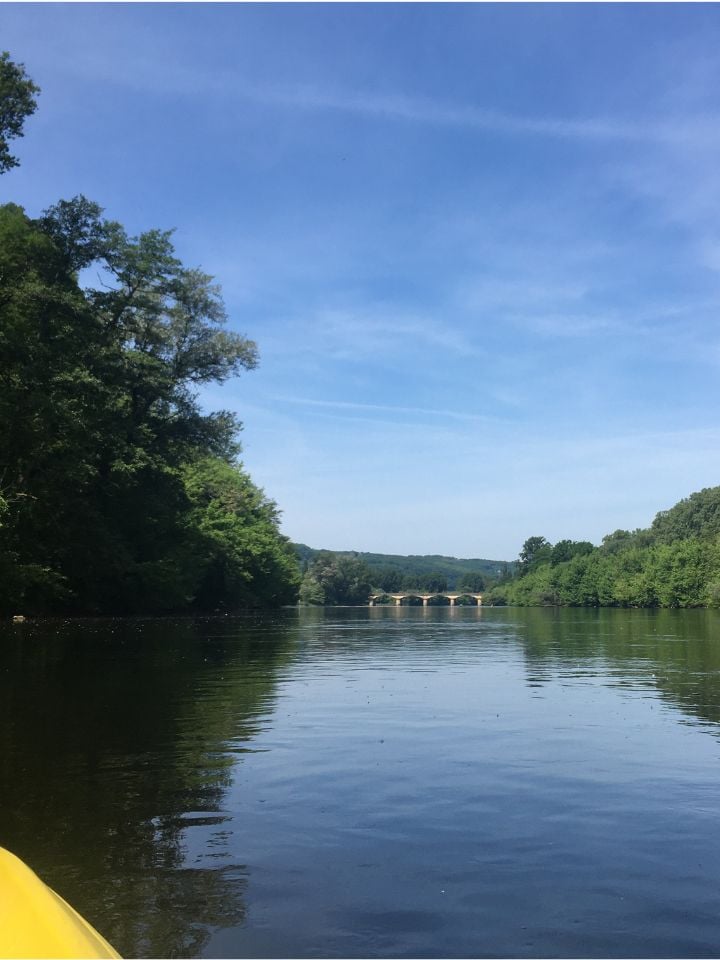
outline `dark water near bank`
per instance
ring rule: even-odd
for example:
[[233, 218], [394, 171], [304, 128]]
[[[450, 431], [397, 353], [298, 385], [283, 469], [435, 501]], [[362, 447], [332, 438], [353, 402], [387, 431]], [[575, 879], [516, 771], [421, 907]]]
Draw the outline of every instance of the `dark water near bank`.
[[0, 636], [0, 843], [21, 855], [128, 956], [347, 957], [720, 957], [720, 615], [710, 612], [377, 608], [368, 609], [285, 611], [274, 615], [192, 621], [106, 621], [5, 625]]

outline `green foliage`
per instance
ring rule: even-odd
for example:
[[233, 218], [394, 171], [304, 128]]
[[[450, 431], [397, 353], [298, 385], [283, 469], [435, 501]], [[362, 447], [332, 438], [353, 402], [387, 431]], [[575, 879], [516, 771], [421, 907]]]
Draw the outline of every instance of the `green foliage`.
[[415, 590], [427, 593], [431, 592], [444, 591], [448, 589], [448, 579], [446, 575], [441, 572], [435, 571], [425, 573], [413, 573], [405, 574], [402, 578], [400, 589], [404, 591]]
[[594, 548], [593, 544], [588, 541], [573, 541], [566, 539], [555, 544], [552, 548], [550, 554], [550, 562], [554, 565], [568, 561], [577, 556], [584, 556], [593, 552]]
[[[426, 583], [435, 582], [442, 583], [445, 577], [445, 586], [436, 589], [456, 589], [462, 577], [466, 574], [482, 576], [487, 583], [511, 576], [515, 563], [483, 559], [461, 559], [437, 555], [409, 556], [359, 552], [354, 554], [370, 567], [373, 586], [383, 590], [398, 591], [405, 588], [418, 589]], [[319, 552], [303, 544], [294, 544], [296, 551], [302, 563], [310, 563]]]
[[191, 506], [186, 518], [194, 568], [199, 573], [195, 602], [203, 609], [215, 609], [220, 607], [274, 606], [296, 602], [300, 577], [296, 557], [289, 540], [278, 533], [278, 509], [237, 465], [215, 458], [205, 458], [187, 466], [184, 471], [185, 489]]
[[23, 136], [24, 121], [35, 111], [37, 104], [35, 97], [41, 91], [26, 74], [23, 64], [16, 64], [11, 60], [8, 52], [2, 52], [0, 56], [0, 175], [18, 165], [19, 161], [9, 151], [8, 141]]
[[344, 605], [367, 604], [371, 588], [370, 568], [357, 556], [352, 554], [341, 554], [328, 551], [319, 551], [304, 576], [300, 589], [301, 602], [309, 604]]
[[[197, 385], [221, 381], [257, 364], [256, 344], [224, 329], [225, 314], [219, 290], [205, 273], [184, 267], [175, 257], [169, 234], [153, 230], [132, 239], [118, 224], [102, 219], [100, 207], [81, 197], [60, 203], [33, 221], [16, 205], [0, 207], [0, 428], [0, 494], [4, 500], [0, 536], [1, 610], [8, 612], [150, 612], [293, 601], [297, 585], [296, 558], [278, 532], [276, 509], [235, 465], [239, 422], [228, 412], [203, 413], [196, 399]], [[103, 278], [98, 289], [80, 287], [77, 272], [92, 264]]]
[[302, 579], [299, 592], [299, 602], [303, 605], [324, 605], [326, 600], [325, 592], [323, 587], [317, 579], [306, 571]]
[[[199, 385], [221, 382], [257, 364], [257, 348], [250, 339], [224, 329], [226, 315], [220, 291], [208, 274], [184, 266], [175, 256], [169, 231], [151, 230], [131, 238], [118, 223], [104, 219], [98, 205], [81, 196], [57, 203], [35, 221], [11, 203], [0, 210], [0, 611], [125, 613], [227, 608], [295, 602], [299, 578], [296, 554], [279, 531], [277, 510], [237, 464], [239, 422], [227, 411], [204, 414], [195, 396]], [[7, 139], [22, 135], [23, 120], [34, 111], [37, 88], [4, 53], [0, 57], [0, 174], [18, 163], [8, 152]], [[78, 276], [92, 265], [100, 286], [81, 288]]]
[[477, 572], [465, 572], [458, 577], [458, 585], [449, 586], [447, 575], [441, 571], [413, 572], [403, 573], [400, 567], [388, 565], [384, 566], [372, 566], [364, 561], [365, 554], [345, 554], [328, 551], [313, 551], [303, 545], [294, 545], [298, 555], [303, 557], [306, 568], [300, 591], [300, 602], [306, 604], [366, 604], [371, 592], [395, 593], [400, 592], [416, 592], [420, 594], [441, 593], [451, 589], [466, 590], [469, 594], [484, 591], [488, 578]]
[[650, 533], [655, 541], [668, 544], [680, 540], [696, 538], [705, 540], [715, 538], [720, 535], [720, 487], [703, 489], [680, 501], [669, 510], [658, 513], [651, 526]]
[[551, 559], [552, 545], [542, 536], [534, 536], [527, 539], [523, 545], [519, 558], [520, 564], [520, 575], [524, 576], [532, 570], [538, 565]]
[[459, 591], [466, 591], [470, 593], [480, 593], [485, 589], [487, 581], [485, 576], [477, 572], [469, 572], [462, 575], [458, 582], [457, 587]]
[[402, 589], [405, 576], [400, 568], [389, 566], [379, 567], [371, 568], [371, 573], [373, 586], [382, 591], [389, 592], [398, 592]]
[[617, 530], [604, 538], [599, 549], [586, 542], [561, 541], [553, 547], [542, 538], [530, 538], [523, 547], [520, 577], [490, 591], [485, 602], [525, 605], [652, 607], [682, 608], [720, 605], [720, 487], [703, 490], [688, 497], [669, 510], [659, 513], [648, 530]]

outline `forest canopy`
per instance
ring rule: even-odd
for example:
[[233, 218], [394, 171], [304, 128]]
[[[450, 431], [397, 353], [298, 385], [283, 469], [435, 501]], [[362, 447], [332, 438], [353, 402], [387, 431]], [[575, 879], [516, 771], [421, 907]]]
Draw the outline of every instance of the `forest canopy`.
[[[206, 273], [184, 267], [176, 257], [169, 233], [155, 230], [130, 238], [119, 224], [102, 218], [101, 208], [82, 197], [60, 202], [36, 220], [11, 203], [0, 208], [0, 354], [0, 421], [4, 433], [0, 447], [1, 575], [4, 611], [148, 612], [294, 600], [298, 575], [294, 553], [278, 530], [278, 513], [237, 464], [239, 423], [229, 411], [203, 412], [197, 400], [197, 385], [221, 382], [257, 364], [257, 348], [250, 339], [224, 329], [226, 316], [219, 290]], [[82, 287], [77, 275], [92, 264], [104, 279], [99, 287]]]
[[[0, 612], [149, 613], [294, 602], [300, 573], [294, 550], [279, 532], [278, 509], [254, 484], [238, 462], [240, 421], [229, 411], [205, 412], [198, 401], [199, 386], [222, 382], [256, 366], [258, 355], [255, 342], [226, 328], [226, 314], [219, 286], [201, 269], [185, 267], [175, 254], [170, 231], [152, 230], [130, 237], [120, 223], [104, 218], [101, 207], [82, 196], [60, 201], [35, 219], [14, 203], [0, 208]], [[12, 96], [0, 115], [0, 173], [16, 162], [4, 152], [7, 136], [20, 136], [23, 117], [33, 110], [35, 87], [5, 53], [0, 60], [0, 92], [12, 86]], [[98, 278], [94, 287], [81, 280], [91, 275]]]
[[521, 549], [518, 577], [492, 589], [486, 599], [495, 604], [641, 607], [685, 607], [720, 606], [720, 490], [719, 486], [704, 489], [682, 500], [669, 510], [658, 513], [649, 529], [617, 530], [605, 537], [598, 548], [587, 542], [561, 541], [553, 546], [543, 537], [530, 537]]

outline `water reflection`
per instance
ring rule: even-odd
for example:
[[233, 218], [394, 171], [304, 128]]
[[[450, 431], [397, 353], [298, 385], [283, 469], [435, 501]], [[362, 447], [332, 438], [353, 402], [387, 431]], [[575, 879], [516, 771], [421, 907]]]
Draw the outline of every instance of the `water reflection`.
[[665, 701], [710, 724], [720, 723], [720, 613], [712, 610], [613, 610], [525, 609], [508, 612], [524, 650], [529, 681], [546, 682], [554, 677], [573, 675], [576, 679], [583, 668], [589, 670], [591, 676], [606, 672], [620, 685], [643, 685], [659, 694]]
[[[8, 628], [2, 639], [0, 670], [1, 843], [22, 856], [127, 956], [193, 956], [200, 953], [211, 928], [240, 925], [244, 916], [245, 866], [235, 862], [222, 800], [239, 753], [252, 747], [252, 740], [272, 706], [276, 674], [293, 655], [293, 624], [247, 621], [102, 621], [79, 623], [30, 624]], [[188, 864], [186, 841], [189, 830], [203, 833], [202, 856]]]
[[720, 883], [720, 842], [715, 825], [717, 746], [698, 726], [717, 734], [720, 721], [720, 616], [705, 611], [525, 610], [463, 608], [377, 607], [367, 609], [286, 611], [275, 616], [197, 621], [106, 621], [5, 626], [0, 641], [0, 843], [22, 855], [128, 956], [687, 956], [720, 954], [720, 921], [714, 892]]

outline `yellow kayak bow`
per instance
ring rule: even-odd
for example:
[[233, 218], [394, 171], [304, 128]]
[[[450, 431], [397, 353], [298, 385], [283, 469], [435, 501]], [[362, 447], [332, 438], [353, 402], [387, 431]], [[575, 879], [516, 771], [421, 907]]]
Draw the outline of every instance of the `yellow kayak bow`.
[[15, 958], [25, 960], [48, 960], [52, 958], [77, 958], [83, 960], [94, 958], [120, 958], [119, 954], [97, 931], [17, 857], [0, 847], [0, 958]]

